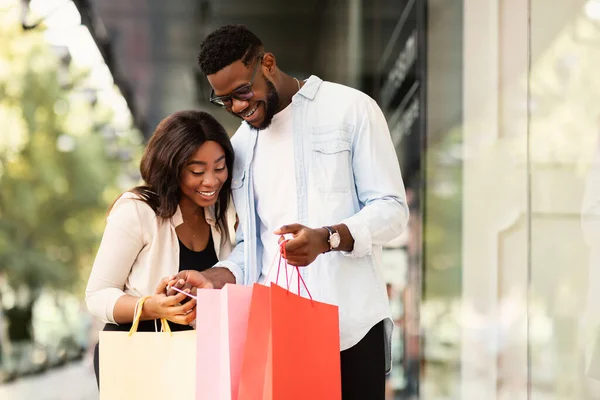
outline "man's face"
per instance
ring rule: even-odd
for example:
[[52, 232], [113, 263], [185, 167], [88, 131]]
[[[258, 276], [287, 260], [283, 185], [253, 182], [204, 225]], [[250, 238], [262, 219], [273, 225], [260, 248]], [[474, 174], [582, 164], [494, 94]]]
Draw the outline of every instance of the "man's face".
[[[214, 74], [206, 76], [214, 90], [213, 97], [220, 98], [231, 95], [225, 98], [226, 110], [236, 116], [246, 121], [258, 131], [268, 127], [278, 109], [280, 101], [275, 85], [263, 74], [262, 58], [259, 58], [246, 67], [240, 59]], [[244, 95], [236, 96], [236, 93], [240, 93]], [[248, 90], [252, 91], [249, 98]]]

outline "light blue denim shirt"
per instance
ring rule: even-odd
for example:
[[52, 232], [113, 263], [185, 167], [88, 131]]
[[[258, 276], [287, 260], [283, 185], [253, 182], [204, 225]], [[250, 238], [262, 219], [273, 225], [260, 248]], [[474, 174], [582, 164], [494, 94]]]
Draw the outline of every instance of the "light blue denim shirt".
[[[297, 223], [314, 228], [342, 223], [347, 225], [355, 241], [352, 253], [330, 252], [319, 256], [310, 266], [299, 269], [314, 299], [339, 306], [341, 350], [345, 350], [357, 344], [375, 324], [385, 319], [387, 365], [389, 371], [391, 334], [393, 327], [383, 272], [382, 257], [382, 246], [402, 233], [406, 227], [409, 215], [400, 169], [385, 117], [374, 100], [360, 91], [341, 85], [323, 81], [312, 75], [292, 99], [293, 114], [294, 170], [297, 187]], [[236, 246], [228, 259], [217, 264], [227, 268], [235, 275], [237, 283], [252, 284], [261, 280], [263, 246], [260, 236], [252, 173], [252, 162], [258, 132], [243, 122], [232, 139], [235, 155], [232, 184], [233, 198], [240, 222], [237, 233]]]

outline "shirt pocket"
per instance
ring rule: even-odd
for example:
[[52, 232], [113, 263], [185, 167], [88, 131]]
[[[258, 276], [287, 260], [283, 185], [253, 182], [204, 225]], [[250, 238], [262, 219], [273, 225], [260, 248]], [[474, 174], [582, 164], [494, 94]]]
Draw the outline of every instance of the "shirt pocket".
[[351, 133], [341, 129], [322, 131], [314, 132], [311, 137], [312, 141], [312, 176], [315, 186], [320, 192], [339, 193], [350, 193], [353, 185], [352, 172], [352, 140]]

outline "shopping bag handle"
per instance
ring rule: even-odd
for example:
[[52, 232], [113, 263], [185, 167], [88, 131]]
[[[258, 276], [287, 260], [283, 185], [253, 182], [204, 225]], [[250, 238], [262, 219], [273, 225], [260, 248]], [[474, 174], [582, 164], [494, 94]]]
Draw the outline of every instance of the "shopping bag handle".
[[[277, 273], [276, 278], [276, 282], [278, 282], [279, 272], [280, 272], [282, 259], [283, 259], [285, 271], [286, 271], [286, 278], [287, 290], [290, 291], [290, 287], [291, 279], [293, 275], [293, 270], [290, 277], [288, 279], [288, 269], [287, 254], [285, 245], [290, 239], [284, 239], [279, 244], [279, 259]], [[293, 266], [293, 269], [295, 269], [298, 275], [298, 295], [300, 295], [300, 283], [301, 281], [312, 302], [313, 298], [299, 270], [299, 266]]]
[[[278, 260], [277, 273], [275, 282], [279, 283], [279, 274], [281, 267], [282, 259], [283, 261], [286, 274], [286, 281], [287, 291], [290, 292], [291, 277], [293, 277], [293, 273], [288, 277], [288, 272], [287, 253], [285, 248], [285, 244], [290, 240], [288, 239], [282, 239], [279, 243], [279, 252], [275, 256], [267, 273], [265, 279], [265, 285], [267, 281], [268, 282], [276, 260]], [[299, 266], [294, 266], [299, 278], [298, 281], [298, 295], [300, 295], [300, 280], [308, 293], [312, 303], [313, 299], [307, 286], [299, 271]]]
[[[142, 313], [142, 309], [144, 304], [147, 299], [152, 296], [145, 296], [140, 298], [136, 304], [134, 312], [134, 317], [131, 329], [130, 330], [128, 336], [130, 336], [137, 332]], [[170, 336], [172, 333], [170, 327], [167, 320], [164, 317], [159, 320], [161, 321], [162, 331], [168, 333]]]

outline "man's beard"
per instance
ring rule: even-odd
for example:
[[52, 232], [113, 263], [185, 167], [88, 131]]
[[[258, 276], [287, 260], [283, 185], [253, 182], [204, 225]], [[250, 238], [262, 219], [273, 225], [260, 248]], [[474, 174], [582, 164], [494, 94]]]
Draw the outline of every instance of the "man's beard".
[[251, 125], [254, 129], [258, 131], [263, 130], [269, 127], [271, 123], [279, 105], [280, 101], [277, 90], [273, 84], [270, 80], [265, 78], [266, 83], [268, 88], [267, 99], [265, 105], [265, 115], [263, 121], [260, 126], [256, 127]]

